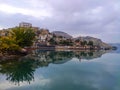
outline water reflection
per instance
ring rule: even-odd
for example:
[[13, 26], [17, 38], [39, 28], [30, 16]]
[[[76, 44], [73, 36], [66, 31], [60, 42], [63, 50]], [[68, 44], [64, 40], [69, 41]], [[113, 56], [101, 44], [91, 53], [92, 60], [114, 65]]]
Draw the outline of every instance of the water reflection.
[[0, 61], [0, 73], [4, 75], [6, 75], [6, 80], [7, 80], [14, 83], [15, 84], [20, 85], [21, 82], [26, 82], [30, 84], [31, 81], [34, 81], [34, 73], [37, 68], [47, 66], [51, 63], [57, 64], [61, 64], [71, 60], [72, 58], [76, 58], [80, 60], [81, 61], [82, 59], [91, 60], [95, 58], [98, 58], [102, 56], [102, 54], [107, 53], [104, 51], [96, 51], [92, 52], [88, 51], [87, 52], [81, 51], [82, 52], [78, 51], [77, 52], [73, 51], [44, 51], [36, 50], [31, 54], [24, 57], [16, 58], [15, 58], [11, 60], [7, 59], [9, 60], [4, 60], [4, 59]]
[[108, 51], [46, 51], [36, 50], [34, 51], [33, 52], [31, 56], [30, 54], [30, 57], [36, 60], [43, 61], [45, 61], [49, 63], [51, 62], [52, 63], [63, 63], [72, 59], [72, 58], [76, 58], [80, 60], [84, 59], [87, 60], [91, 60], [95, 58], [99, 58], [104, 54], [110, 52]]
[[25, 81], [29, 83], [30, 83], [30, 81], [34, 80], [34, 72], [35, 70], [34, 65], [33, 67], [35, 61], [33, 60], [26, 59], [22, 60], [18, 59], [19, 60], [7, 60], [0, 62], [0, 73], [7, 75], [6, 76], [6, 80], [10, 80], [9, 81], [19, 85], [21, 81], [22, 82]]

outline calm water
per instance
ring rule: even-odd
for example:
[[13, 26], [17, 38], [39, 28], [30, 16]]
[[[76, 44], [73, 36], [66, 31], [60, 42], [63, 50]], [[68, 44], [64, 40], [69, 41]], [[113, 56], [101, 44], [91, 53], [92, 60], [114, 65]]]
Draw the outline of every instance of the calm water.
[[36, 50], [30, 55], [24, 57], [12, 59], [13, 60], [0, 60], [0, 90], [120, 90], [120, 53], [110, 52], [101, 51], [91, 52], [84, 52], [58, 51], [55, 52], [51, 51], [44, 51]]

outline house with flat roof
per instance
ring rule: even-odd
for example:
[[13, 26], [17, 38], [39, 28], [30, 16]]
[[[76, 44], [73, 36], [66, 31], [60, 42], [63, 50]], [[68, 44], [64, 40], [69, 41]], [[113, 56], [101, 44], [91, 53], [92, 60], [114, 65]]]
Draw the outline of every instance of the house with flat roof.
[[28, 28], [32, 27], [32, 24], [30, 23], [25, 22], [21, 22], [20, 24], [19, 22], [19, 27], [24, 27]]

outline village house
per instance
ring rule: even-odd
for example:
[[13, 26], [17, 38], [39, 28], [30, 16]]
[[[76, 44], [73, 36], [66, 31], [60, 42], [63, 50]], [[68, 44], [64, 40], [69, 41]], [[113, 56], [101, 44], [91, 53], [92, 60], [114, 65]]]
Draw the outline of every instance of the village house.
[[7, 29], [2, 29], [4, 30], [0, 30], [0, 36], [7, 36], [9, 34]]
[[30, 23], [25, 22], [21, 22], [20, 24], [19, 22], [19, 27], [24, 27], [28, 28], [32, 27], [32, 24]]
[[37, 35], [37, 42], [40, 44], [38, 45], [43, 44], [41, 45], [45, 44], [48, 45], [50, 43], [48, 41], [53, 37], [51, 33], [50, 34], [49, 30], [45, 29], [40, 29], [40, 30]]

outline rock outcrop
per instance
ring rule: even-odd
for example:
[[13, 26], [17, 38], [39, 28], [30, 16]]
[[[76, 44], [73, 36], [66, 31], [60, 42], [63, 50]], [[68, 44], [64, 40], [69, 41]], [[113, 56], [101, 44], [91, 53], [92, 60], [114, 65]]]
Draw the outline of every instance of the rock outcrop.
[[102, 48], [111, 48], [112, 46], [104, 42], [100, 39], [88, 36], [84, 37], [78, 37], [73, 39], [78, 39], [82, 41], [88, 41], [86, 42], [93, 41], [93, 45], [98, 46], [100, 46]]
[[64, 32], [58, 31], [54, 31], [50, 33], [57, 35], [55, 36], [61, 36], [68, 39], [74, 38], [72, 36]]

